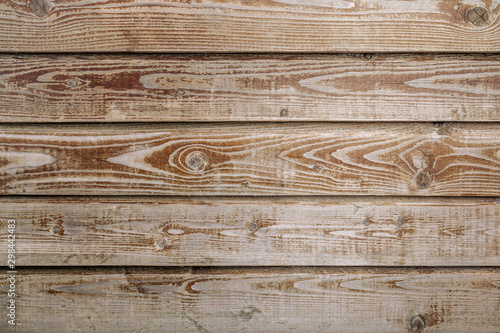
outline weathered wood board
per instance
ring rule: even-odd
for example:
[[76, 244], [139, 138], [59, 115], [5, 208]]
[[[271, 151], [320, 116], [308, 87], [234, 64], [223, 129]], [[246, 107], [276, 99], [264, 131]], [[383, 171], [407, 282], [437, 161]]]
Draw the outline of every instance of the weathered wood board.
[[137, 56], [123, 55], [35, 55], [0, 55], [0, 117], [3, 122], [42, 122], [205, 121], [305, 121], [309, 120], [364, 121], [500, 121], [500, 57], [496, 55], [359, 55], [246, 55], [178, 56], [142, 55]]
[[[18, 324], [14, 329], [0, 320], [1, 332], [50, 332], [71, 333], [96, 331], [101, 332], [339, 332], [347, 333], [418, 332], [410, 329], [410, 322], [416, 315], [425, 325], [424, 333], [462, 332], [497, 333], [500, 322], [500, 271], [496, 269], [343, 269], [337, 268], [331, 269], [199, 269], [195, 270], [149, 269], [141, 270], [129, 268], [100, 270], [63, 268], [51, 270], [18, 271]], [[0, 282], [2, 290], [7, 288], [7, 277], [3, 273]], [[6, 300], [3, 292], [0, 299]]]
[[[1, 198], [0, 237], [7, 239], [7, 219], [16, 219], [16, 236], [17, 266], [56, 266], [60, 265], [93, 266], [99, 265], [170, 266], [180, 265], [201, 266], [222, 265], [241, 266], [306, 265], [433, 266], [497, 266], [500, 261], [500, 201], [495, 199], [389, 198], [310, 197], [276, 198], [154, 198], [38, 198]], [[0, 244], [0, 253], [7, 253], [7, 241]]]
[[309, 194], [326, 195], [491, 196], [500, 194], [500, 124], [364, 123], [305, 123], [301, 124], [227, 124], [166, 125], [38, 126], [3, 125], [0, 129], [1, 161], [0, 194], [80, 195], [85, 194], [113, 195], [126, 194], [211, 195], [297, 195]]
[[[500, 32], [499, 7], [497, 1], [417, 0], [378, 1], [368, 0], [265, 0], [243, 1], [198, 0], [194, 1], [176, 0], [151, 1], [143, 0], [108, 0], [90, 1], [68, 0], [36, 0], [26, 1], [5, 0], [0, 3], [0, 50], [7, 52], [236, 52], [403, 52], [407, 51], [426, 52], [500, 52]], [[474, 10], [484, 11], [477, 15]]]

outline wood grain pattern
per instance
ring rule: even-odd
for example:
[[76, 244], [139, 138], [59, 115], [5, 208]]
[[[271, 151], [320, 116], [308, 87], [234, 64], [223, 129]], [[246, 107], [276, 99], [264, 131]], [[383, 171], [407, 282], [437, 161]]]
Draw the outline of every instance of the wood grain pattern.
[[91, 194], [248, 195], [281, 195], [318, 194], [341, 195], [496, 196], [500, 191], [500, 133], [498, 124], [386, 124], [344, 123], [338, 124], [309, 123], [305, 124], [168, 125], [40, 126], [1, 126], [0, 131], [0, 194], [69, 194], [74, 195]]
[[500, 121], [500, 57], [496, 55], [452, 55], [336, 55], [282, 56], [260, 55], [228, 56], [89, 55], [39, 56], [0, 55], [0, 116], [3, 122], [47, 122], [196, 121], [295, 121], [299, 120], [388, 121]]
[[[100, 270], [67, 269], [19, 272], [17, 278], [19, 296], [17, 302], [18, 312], [15, 332], [92, 332], [260, 332], [336, 332], [351, 333], [410, 332], [409, 323], [413, 316], [420, 315], [426, 323], [425, 332], [463, 332], [498, 333], [500, 302], [500, 271], [496, 269], [464, 269], [458, 270], [404, 269], [255, 269], [139, 270], [129, 268]], [[2, 332], [14, 332], [4, 321], [0, 321]], [[3, 273], [0, 282], [3, 291], [7, 288], [7, 280]], [[2, 302], [6, 301], [6, 293], [1, 292]]]
[[[142, 0], [108, 0], [90, 1], [68, 0], [39, 0], [28, 2], [5, 0], [0, 3], [0, 50], [16, 52], [102, 52], [107, 51], [130, 52], [277, 52], [385, 52], [424, 51], [465, 52], [496, 52], [500, 51], [499, 12], [498, 1], [458, 1], [454, 0], [432, 1], [409, 0], [387, 1], [359, 0], [266, 0], [244, 1], [198, 0], [194, 1], [176, 0], [152, 1]], [[486, 25], [476, 26], [468, 19], [468, 12], [477, 6], [484, 8], [489, 12], [489, 19]]]
[[[491, 199], [442, 199], [436, 198], [412, 200], [408, 198], [280, 198], [232, 199], [224, 198], [158, 198], [154, 200], [141, 198], [102, 198], [42, 198], [5, 198], [0, 201], [0, 236], [7, 240], [7, 219], [16, 219], [17, 254], [16, 266], [101, 265], [167, 266], [184, 265], [200, 266], [221, 265], [239, 266], [306, 265], [435, 266], [496, 266], [500, 261], [500, 201]], [[7, 241], [0, 244], [0, 253], [7, 253]]]

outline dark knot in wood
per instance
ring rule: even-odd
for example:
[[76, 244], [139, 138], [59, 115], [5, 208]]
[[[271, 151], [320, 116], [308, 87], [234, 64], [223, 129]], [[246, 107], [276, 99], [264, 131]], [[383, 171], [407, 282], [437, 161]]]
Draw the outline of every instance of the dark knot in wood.
[[468, 11], [468, 20], [473, 24], [477, 26], [482, 26], [488, 23], [489, 19], [489, 15], [488, 10], [482, 7], [477, 7]]
[[422, 171], [420, 171], [417, 175], [415, 180], [417, 187], [421, 189], [425, 189], [429, 187], [432, 182], [432, 176], [430, 172], [426, 170]]
[[251, 221], [253, 222], [249, 222], [246, 224], [246, 228], [252, 232], [253, 232], [257, 231], [260, 227], [260, 223], [257, 221]]
[[50, 5], [48, 1], [42, 0], [33, 0], [28, 3], [29, 10], [30, 9], [36, 16], [41, 17], [47, 16], [50, 12]]

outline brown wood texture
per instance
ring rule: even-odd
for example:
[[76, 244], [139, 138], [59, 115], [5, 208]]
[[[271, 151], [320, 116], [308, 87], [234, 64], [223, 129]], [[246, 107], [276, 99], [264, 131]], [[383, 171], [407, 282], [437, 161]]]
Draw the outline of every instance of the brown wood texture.
[[[191, 198], [101, 198], [3, 198], [0, 202], [0, 236], [7, 240], [7, 219], [16, 219], [16, 236], [17, 266], [85, 266], [107, 265], [162, 266], [190, 265], [195, 266], [278, 266], [337, 265], [404, 266], [497, 266], [500, 260], [500, 200], [462, 198], [458, 199], [362, 198], [337, 197], [295, 198]], [[0, 244], [0, 253], [7, 253], [7, 241]]]
[[0, 55], [0, 116], [3, 122], [42, 122], [205, 121], [306, 121], [310, 120], [363, 121], [500, 121], [500, 59], [498, 55], [359, 55], [222, 55], [216, 56], [100, 55]]
[[5, 125], [0, 127], [1, 163], [0, 194], [26, 194], [71, 195], [94, 194], [116, 195], [121, 194], [214, 195], [400, 195], [423, 196], [497, 196], [500, 190], [500, 128], [498, 124], [364, 123], [306, 123], [302, 124], [240, 124], [154, 125], [36, 126]]
[[[409, 0], [400, 1], [346, 0], [269, 0], [243, 1], [199, 0], [194, 1], [176, 0], [152, 1], [142, 0], [108, 0], [90, 1], [68, 0], [35, 0], [27, 1], [5, 0], [0, 3], [0, 49], [9, 52], [248, 52], [256, 51], [273, 52], [414, 52], [500, 52], [500, 32], [499, 7], [497, 1], [462, 1], [452, 0], [434, 1]], [[477, 20], [468, 14], [477, 7], [484, 8], [487, 12], [486, 21]]]
[[0, 302], [8, 305], [9, 274], [16, 274], [16, 327], [0, 319], [0, 332], [135, 332], [324, 332], [499, 333], [500, 321], [500, 2], [496, 0], [307, 0], [1, 0], [0, 5], [0, 238], [0, 253], [8, 254], [8, 219], [16, 220], [15, 241], [16, 272], [0, 271]]
[[[126, 268], [95, 271], [80, 269], [35, 270], [18, 272], [18, 323], [13, 330], [4, 320], [0, 321], [2, 332], [100, 332], [305, 332], [379, 333], [384, 332], [419, 332], [409, 328], [413, 316], [420, 316], [425, 324], [424, 332], [462, 332], [497, 333], [499, 324], [500, 298], [500, 271], [496, 269], [351, 269], [250, 269], [142, 270]], [[1, 289], [8, 289], [6, 276], [1, 274]], [[0, 300], [7, 303], [3, 292]]]

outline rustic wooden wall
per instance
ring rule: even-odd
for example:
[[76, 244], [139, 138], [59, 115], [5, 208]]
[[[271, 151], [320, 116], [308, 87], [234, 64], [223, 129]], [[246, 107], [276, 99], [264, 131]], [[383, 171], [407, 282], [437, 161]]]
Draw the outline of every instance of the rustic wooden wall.
[[[11, 326], [1, 311], [0, 332], [364, 332], [455, 332], [499, 333], [500, 321], [500, 2], [489, 0], [391, 0], [158, 0], [3, 0], [0, 4], [0, 232], [0, 253], [7, 258], [8, 219], [16, 219], [17, 326]], [[0, 302], [7, 304], [9, 286], [7, 268], [0, 272]]]

